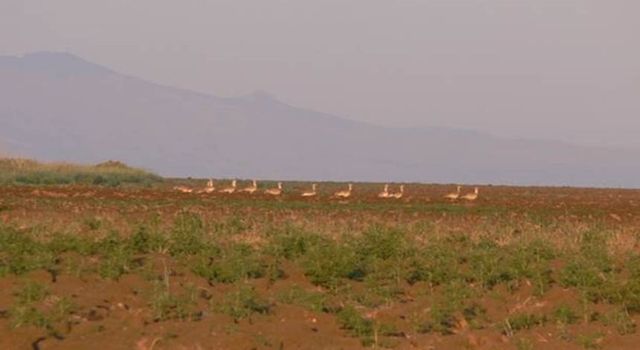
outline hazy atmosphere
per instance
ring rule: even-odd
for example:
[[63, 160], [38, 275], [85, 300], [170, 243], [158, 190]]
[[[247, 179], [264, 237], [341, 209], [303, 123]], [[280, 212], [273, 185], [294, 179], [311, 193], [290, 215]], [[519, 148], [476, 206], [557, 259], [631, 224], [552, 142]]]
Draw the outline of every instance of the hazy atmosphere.
[[434, 350], [639, 350], [640, 339], [640, 0], [0, 0], [0, 349], [199, 350], [429, 349]]
[[224, 96], [237, 96], [263, 89], [291, 105], [388, 126], [441, 126], [474, 129], [508, 137], [548, 138], [582, 144], [640, 148], [640, 44], [638, 40], [640, 3], [632, 0], [428, 1], [394, 1], [362, 0], [343, 1], [259, 0], [200, 1], [114, 0], [108, 1], [62, 0], [52, 1], [4, 0], [0, 3], [0, 55], [19, 55], [35, 51], [66, 51], [126, 74], [163, 84]]
[[43, 2], [10, 0], [0, 3], [0, 152], [14, 156], [88, 163], [116, 159], [145, 168], [165, 176], [317, 180], [398, 181], [640, 187], [640, 86], [639, 3], [628, 1], [398, 1], [118, 1], [101, 2], [69, 1]]

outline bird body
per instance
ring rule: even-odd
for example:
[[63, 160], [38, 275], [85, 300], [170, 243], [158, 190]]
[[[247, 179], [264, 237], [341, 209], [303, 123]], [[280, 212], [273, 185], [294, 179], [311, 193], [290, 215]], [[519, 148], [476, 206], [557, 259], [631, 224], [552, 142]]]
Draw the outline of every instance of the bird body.
[[476, 200], [477, 199], [479, 195], [479, 191], [478, 187], [474, 187], [474, 192], [463, 195], [461, 198], [465, 200], [472, 201]]
[[339, 191], [335, 193], [334, 192], [334, 197], [339, 198], [348, 198], [350, 197], [352, 193], [353, 186], [350, 182], [350, 184], [348, 184], [348, 190], [343, 191]]
[[198, 191], [198, 193], [211, 193], [215, 191], [215, 188], [213, 184], [213, 180], [209, 179], [204, 189]]
[[242, 189], [240, 192], [245, 192], [251, 194], [255, 193], [258, 189], [257, 181], [253, 179], [252, 184], [252, 185]]
[[390, 194], [388, 190], [389, 189], [389, 185], [387, 184], [385, 184], [383, 191], [378, 194], [378, 197], [381, 198], [389, 198], [390, 196]]
[[460, 197], [461, 187], [462, 186], [457, 186], [457, 191], [453, 193], [450, 193], [444, 196], [447, 199], [452, 200], [456, 200]]
[[317, 195], [317, 186], [314, 182], [314, 184], [312, 184], [312, 188], [311, 191], [305, 192], [304, 192], [300, 195], [303, 197], [313, 197]]
[[234, 193], [236, 190], [237, 185], [237, 181], [235, 180], [233, 180], [231, 184], [231, 187], [223, 188], [225, 189], [220, 190], [221, 193], [225, 193], [230, 194]]
[[270, 195], [277, 196], [281, 195], [283, 191], [281, 182], [278, 182], [277, 187], [278, 188], [274, 188], [265, 190], [265, 193]]
[[180, 192], [185, 193], [192, 193], [193, 191], [194, 190], [185, 186], [175, 186], [173, 189]]
[[403, 197], [404, 193], [404, 185], [400, 185], [400, 191], [396, 193], [394, 193], [390, 195], [392, 198], [399, 199]]

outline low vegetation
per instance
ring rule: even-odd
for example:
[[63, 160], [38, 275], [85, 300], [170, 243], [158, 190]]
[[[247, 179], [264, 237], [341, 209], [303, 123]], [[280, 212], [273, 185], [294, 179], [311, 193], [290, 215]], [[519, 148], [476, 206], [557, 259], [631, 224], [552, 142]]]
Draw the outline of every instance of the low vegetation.
[[[447, 207], [411, 212], [404, 208], [390, 214], [386, 207], [378, 211], [359, 202], [349, 206], [287, 206], [273, 201], [257, 203], [253, 209], [239, 209], [238, 203], [224, 203], [217, 211], [212, 203], [193, 201], [176, 209], [171, 202], [142, 202], [133, 200], [112, 205], [123, 216], [76, 215], [61, 226], [44, 220], [27, 225], [14, 219], [0, 224], [0, 281], [16, 281], [0, 316], [11, 329], [39, 329], [46, 338], [62, 339], [72, 336], [83, 323], [110, 317], [120, 310], [151, 329], [156, 324], [206, 324], [207, 332], [230, 337], [260, 326], [269, 329], [270, 324], [304, 323], [310, 335], [330, 329], [366, 348], [394, 348], [415, 340], [426, 344], [432, 339], [452, 339], [450, 348], [474, 348], [476, 342], [468, 334], [494, 334], [504, 342], [499, 348], [527, 349], [542, 348], [537, 339], [587, 349], [603, 348], [610, 337], [635, 337], [640, 308], [640, 253], [635, 247], [640, 241], [632, 227], [629, 231], [587, 213], [572, 224], [553, 216], [543, 218], [503, 210], [457, 209], [464, 214], [454, 214]], [[94, 284], [122, 291], [117, 296], [86, 299], [61, 286], [70, 279], [81, 282], [86, 292]], [[279, 342], [271, 332], [254, 339], [256, 346], [277, 347]], [[95, 304], [108, 302], [104, 316]], [[179, 336], [163, 334], [161, 338], [168, 343]], [[132, 216], [133, 208], [142, 208], [144, 215]], [[389, 215], [402, 215], [403, 220], [388, 220]], [[170, 214], [159, 214], [170, 205]], [[15, 211], [15, 201], [8, 208]]]
[[110, 161], [94, 165], [81, 165], [66, 163], [43, 163], [27, 159], [0, 159], [0, 185], [63, 185], [74, 184], [108, 186], [116, 186], [128, 184], [147, 185], [160, 181], [160, 177], [143, 170], [132, 168], [120, 162]]

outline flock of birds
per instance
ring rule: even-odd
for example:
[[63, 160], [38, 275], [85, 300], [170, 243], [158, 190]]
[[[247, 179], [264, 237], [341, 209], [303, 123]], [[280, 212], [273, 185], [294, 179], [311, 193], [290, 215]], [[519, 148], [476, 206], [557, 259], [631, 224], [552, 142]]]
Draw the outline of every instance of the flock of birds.
[[[241, 193], [253, 194], [258, 192], [258, 184], [255, 179], [250, 186], [242, 188], [238, 188], [236, 179], [231, 181], [231, 186], [219, 189], [217, 192], [226, 194]], [[473, 192], [462, 194], [462, 186], [457, 186], [457, 191], [444, 195], [444, 198], [453, 201], [460, 200], [475, 201], [479, 195], [479, 190], [476, 186]], [[192, 188], [184, 186], [175, 186], [174, 190], [184, 193], [194, 193], [207, 194], [216, 192], [214, 185], [213, 180], [209, 180], [204, 188], [196, 191]], [[404, 185], [399, 185], [399, 192], [390, 192], [388, 184], [385, 184], [382, 192], [378, 193], [377, 197], [385, 199], [401, 199], [405, 194], [405, 190]], [[334, 193], [331, 198], [337, 198], [346, 199], [351, 197], [353, 192], [353, 184], [348, 184], [348, 188]], [[282, 182], [278, 182], [276, 187], [263, 190], [265, 194], [273, 196], [280, 196], [284, 193]], [[300, 196], [307, 198], [318, 196], [317, 184], [313, 183], [310, 190], [301, 193]]]

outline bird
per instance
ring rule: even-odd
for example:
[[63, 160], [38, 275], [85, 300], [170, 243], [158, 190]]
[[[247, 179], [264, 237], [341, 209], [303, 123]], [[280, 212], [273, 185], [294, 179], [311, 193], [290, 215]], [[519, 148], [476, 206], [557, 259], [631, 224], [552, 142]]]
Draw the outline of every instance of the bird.
[[477, 199], [479, 195], [479, 191], [478, 187], [474, 187], [474, 192], [463, 195], [461, 198], [465, 200], [472, 201], [476, 200]]
[[209, 179], [204, 189], [198, 191], [198, 193], [211, 193], [215, 191], [215, 188], [213, 184], [213, 180], [211, 179]]
[[333, 197], [340, 198], [349, 198], [351, 195], [353, 187], [352, 183], [348, 184], [348, 190], [343, 191], [339, 191], [335, 193], [334, 193]]
[[224, 188], [219, 192], [224, 193], [231, 194], [235, 192], [236, 190], [237, 185], [237, 181], [236, 180], [232, 180], [231, 187]]
[[313, 182], [311, 191], [304, 192], [300, 195], [303, 197], [313, 197], [317, 195], [317, 185], [314, 183]]
[[389, 185], [387, 184], [385, 184], [383, 191], [378, 194], [378, 197], [381, 198], [389, 198], [390, 196], [390, 194], [388, 190], [389, 189]]
[[444, 196], [447, 199], [452, 200], [456, 200], [460, 197], [461, 187], [462, 186], [457, 186], [457, 191], [453, 193], [450, 193]]
[[192, 193], [193, 191], [194, 190], [185, 186], [175, 186], [173, 189], [180, 192], [185, 193]]
[[277, 188], [273, 188], [265, 190], [265, 193], [270, 195], [277, 196], [281, 195], [283, 191], [282, 186], [282, 182], [278, 182], [277, 184]]
[[403, 197], [404, 193], [404, 185], [400, 185], [400, 191], [396, 193], [390, 194], [391, 197], [397, 199], [399, 199]]
[[251, 194], [255, 193], [258, 189], [257, 181], [255, 180], [253, 180], [251, 185], [240, 190], [239, 192], [245, 192]]

